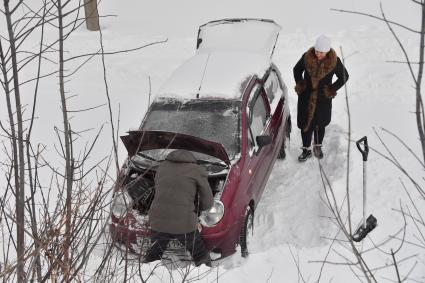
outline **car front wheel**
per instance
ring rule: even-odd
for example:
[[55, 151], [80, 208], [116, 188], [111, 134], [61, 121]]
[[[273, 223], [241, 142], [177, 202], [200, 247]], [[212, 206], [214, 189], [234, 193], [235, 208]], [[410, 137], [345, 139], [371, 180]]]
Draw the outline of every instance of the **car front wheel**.
[[247, 257], [249, 253], [248, 246], [249, 243], [252, 238], [253, 234], [254, 218], [254, 212], [253, 210], [249, 205], [246, 210], [246, 211], [243, 224], [241, 229], [240, 236], [241, 256], [245, 258]]

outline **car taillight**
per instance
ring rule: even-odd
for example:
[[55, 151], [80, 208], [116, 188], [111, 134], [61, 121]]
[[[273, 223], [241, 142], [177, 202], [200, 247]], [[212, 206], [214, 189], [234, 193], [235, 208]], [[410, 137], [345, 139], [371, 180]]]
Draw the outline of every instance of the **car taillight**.
[[203, 211], [199, 217], [201, 224], [207, 227], [211, 227], [215, 225], [223, 218], [224, 212], [224, 207], [223, 203], [219, 200], [215, 199], [213, 205], [210, 210], [206, 211]]
[[133, 201], [129, 194], [126, 192], [118, 192], [114, 198], [112, 206], [112, 212], [115, 216], [119, 218], [123, 218], [131, 209], [133, 205]]

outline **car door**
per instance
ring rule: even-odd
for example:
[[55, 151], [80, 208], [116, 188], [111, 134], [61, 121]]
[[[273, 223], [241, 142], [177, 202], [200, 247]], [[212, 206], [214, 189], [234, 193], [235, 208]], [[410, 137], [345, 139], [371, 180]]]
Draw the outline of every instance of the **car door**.
[[267, 78], [264, 83], [264, 87], [268, 100], [270, 106], [271, 120], [271, 124], [269, 125], [271, 133], [274, 142], [279, 130], [281, 130], [282, 119], [284, 104], [288, 102], [285, 100], [285, 96], [286, 86], [279, 79], [280, 75], [277, 73], [279, 72], [272, 68], [269, 71]]
[[269, 145], [260, 149], [257, 143], [256, 137], [262, 135], [271, 135], [268, 125], [270, 124], [270, 109], [264, 89], [260, 83], [257, 83], [252, 90], [248, 101], [246, 112], [246, 139], [247, 145], [246, 160], [244, 168], [245, 173], [249, 176], [248, 194], [257, 202], [263, 190], [264, 182], [268, 169], [267, 163], [270, 158], [271, 146]]

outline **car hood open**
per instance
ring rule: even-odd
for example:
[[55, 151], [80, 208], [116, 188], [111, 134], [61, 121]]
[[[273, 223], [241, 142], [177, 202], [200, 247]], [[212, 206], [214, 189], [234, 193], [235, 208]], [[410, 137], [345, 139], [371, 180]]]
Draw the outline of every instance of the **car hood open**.
[[230, 165], [230, 160], [223, 146], [219, 143], [218, 143], [189, 135], [177, 133], [161, 131], [146, 131], [139, 130], [135, 131], [129, 131], [127, 136], [120, 136], [130, 156], [134, 155], [140, 151], [156, 149], [183, 149], [209, 155], [217, 158], [223, 161], [228, 165]]

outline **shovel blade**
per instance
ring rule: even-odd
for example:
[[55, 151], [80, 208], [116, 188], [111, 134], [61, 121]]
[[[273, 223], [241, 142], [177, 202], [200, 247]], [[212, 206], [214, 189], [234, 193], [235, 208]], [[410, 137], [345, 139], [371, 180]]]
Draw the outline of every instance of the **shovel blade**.
[[370, 215], [366, 220], [366, 225], [365, 225], [362, 223], [358, 228], [354, 234], [352, 236], [352, 240], [356, 242], [359, 242], [363, 240], [377, 225], [377, 219], [372, 215]]

